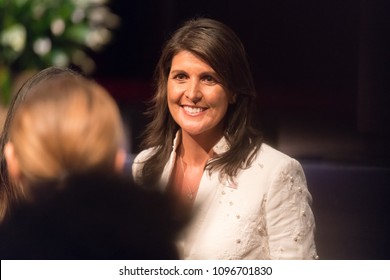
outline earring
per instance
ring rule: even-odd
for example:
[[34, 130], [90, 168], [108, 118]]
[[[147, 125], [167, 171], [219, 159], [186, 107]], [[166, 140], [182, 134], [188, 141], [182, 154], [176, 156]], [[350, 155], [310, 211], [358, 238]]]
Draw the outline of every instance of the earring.
[[231, 104], [235, 104], [237, 99], [237, 94], [233, 94], [231, 97], [231, 99], [229, 103]]

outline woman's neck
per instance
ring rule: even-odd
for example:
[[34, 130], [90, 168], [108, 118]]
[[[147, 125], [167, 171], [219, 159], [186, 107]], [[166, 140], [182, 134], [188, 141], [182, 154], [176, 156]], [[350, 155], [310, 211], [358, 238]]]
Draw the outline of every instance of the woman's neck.
[[218, 135], [195, 135], [197, 136], [190, 135], [182, 131], [182, 138], [181, 145], [179, 153], [182, 158], [188, 165], [193, 166], [205, 165], [205, 164], [213, 155], [213, 147], [216, 145], [223, 135], [222, 134]]

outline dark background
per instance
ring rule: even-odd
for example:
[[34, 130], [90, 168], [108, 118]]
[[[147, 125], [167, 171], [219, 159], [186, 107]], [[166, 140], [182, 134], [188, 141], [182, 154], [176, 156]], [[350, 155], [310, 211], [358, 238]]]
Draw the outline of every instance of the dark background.
[[139, 150], [139, 136], [147, 121], [142, 114], [145, 109], [145, 102], [152, 94], [151, 80], [163, 43], [184, 20], [196, 16], [207, 16], [224, 22], [236, 32], [246, 47], [259, 95], [257, 116], [267, 142], [301, 161], [306, 172], [309, 188], [313, 196], [313, 209], [315, 213], [317, 226], [317, 244], [320, 257], [324, 259], [390, 259], [389, 244], [388, 199], [390, 183], [390, 112], [388, 102], [390, 91], [390, 4], [384, 0], [325, 0], [265, 1], [261, 0], [215, 1], [140, 0], [136, 1], [114, 0], [110, 4], [113, 11], [121, 17], [122, 23], [110, 45], [101, 53], [94, 55], [98, 68], [94, 75], [117, 99], [131, 134], [130, 150], [136, 154]]

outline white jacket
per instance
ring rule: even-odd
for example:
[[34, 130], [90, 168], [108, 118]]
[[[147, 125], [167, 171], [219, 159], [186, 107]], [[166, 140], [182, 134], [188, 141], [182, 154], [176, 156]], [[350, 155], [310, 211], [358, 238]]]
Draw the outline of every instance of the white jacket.
[[[315, 226], [314, 216], [310, 207], [311, 201], [311, 196], [308, 190], [304, 173], [299, 162], [263, 143], [250, 168], [240, 171], [234, 182], [227, 180], [219, 181], [217, 171], [210, 176], [206, 170], [201, 179], [197, 196], [195, 200], [194, 209], [197, 209], [191, 223], [178, 243], [179, 250], [183, 259], [318, 259], [314, 238]], [[181, 137], [176, 137], [173, 146], [173, 150], [163, 172], [161, 179], [161, 186], [166, 187], [175, 163], [177, 149]], [[143, 166], [142, 162], [153, 153], [153, 148], [141, 152], [135, 159], [133, 166], [133, 175], [136, 181]], [[214, 148], [214, 152], [219, 154], [229, 149], [223, 137]]]

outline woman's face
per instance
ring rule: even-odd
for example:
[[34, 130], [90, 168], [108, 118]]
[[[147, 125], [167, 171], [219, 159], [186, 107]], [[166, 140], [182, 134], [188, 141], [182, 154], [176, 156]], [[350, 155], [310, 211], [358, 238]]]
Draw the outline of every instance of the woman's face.
[[171, 114], [176, 123], [182, 128], [183, 133], [187, 133], [194, 136], [203, 134], [208, 135], [210, 134], [220, 138], [223, 134], [223, 126], [222, 121], [227, 111], [229, 103], [233, 100], [220, 83], [217, 73], [206, 63], [198, 57], [187, 51], [181, 51], [173, 57], [171, 68], [168, 78], [167, 89], [167, 96], [168, 106]]

